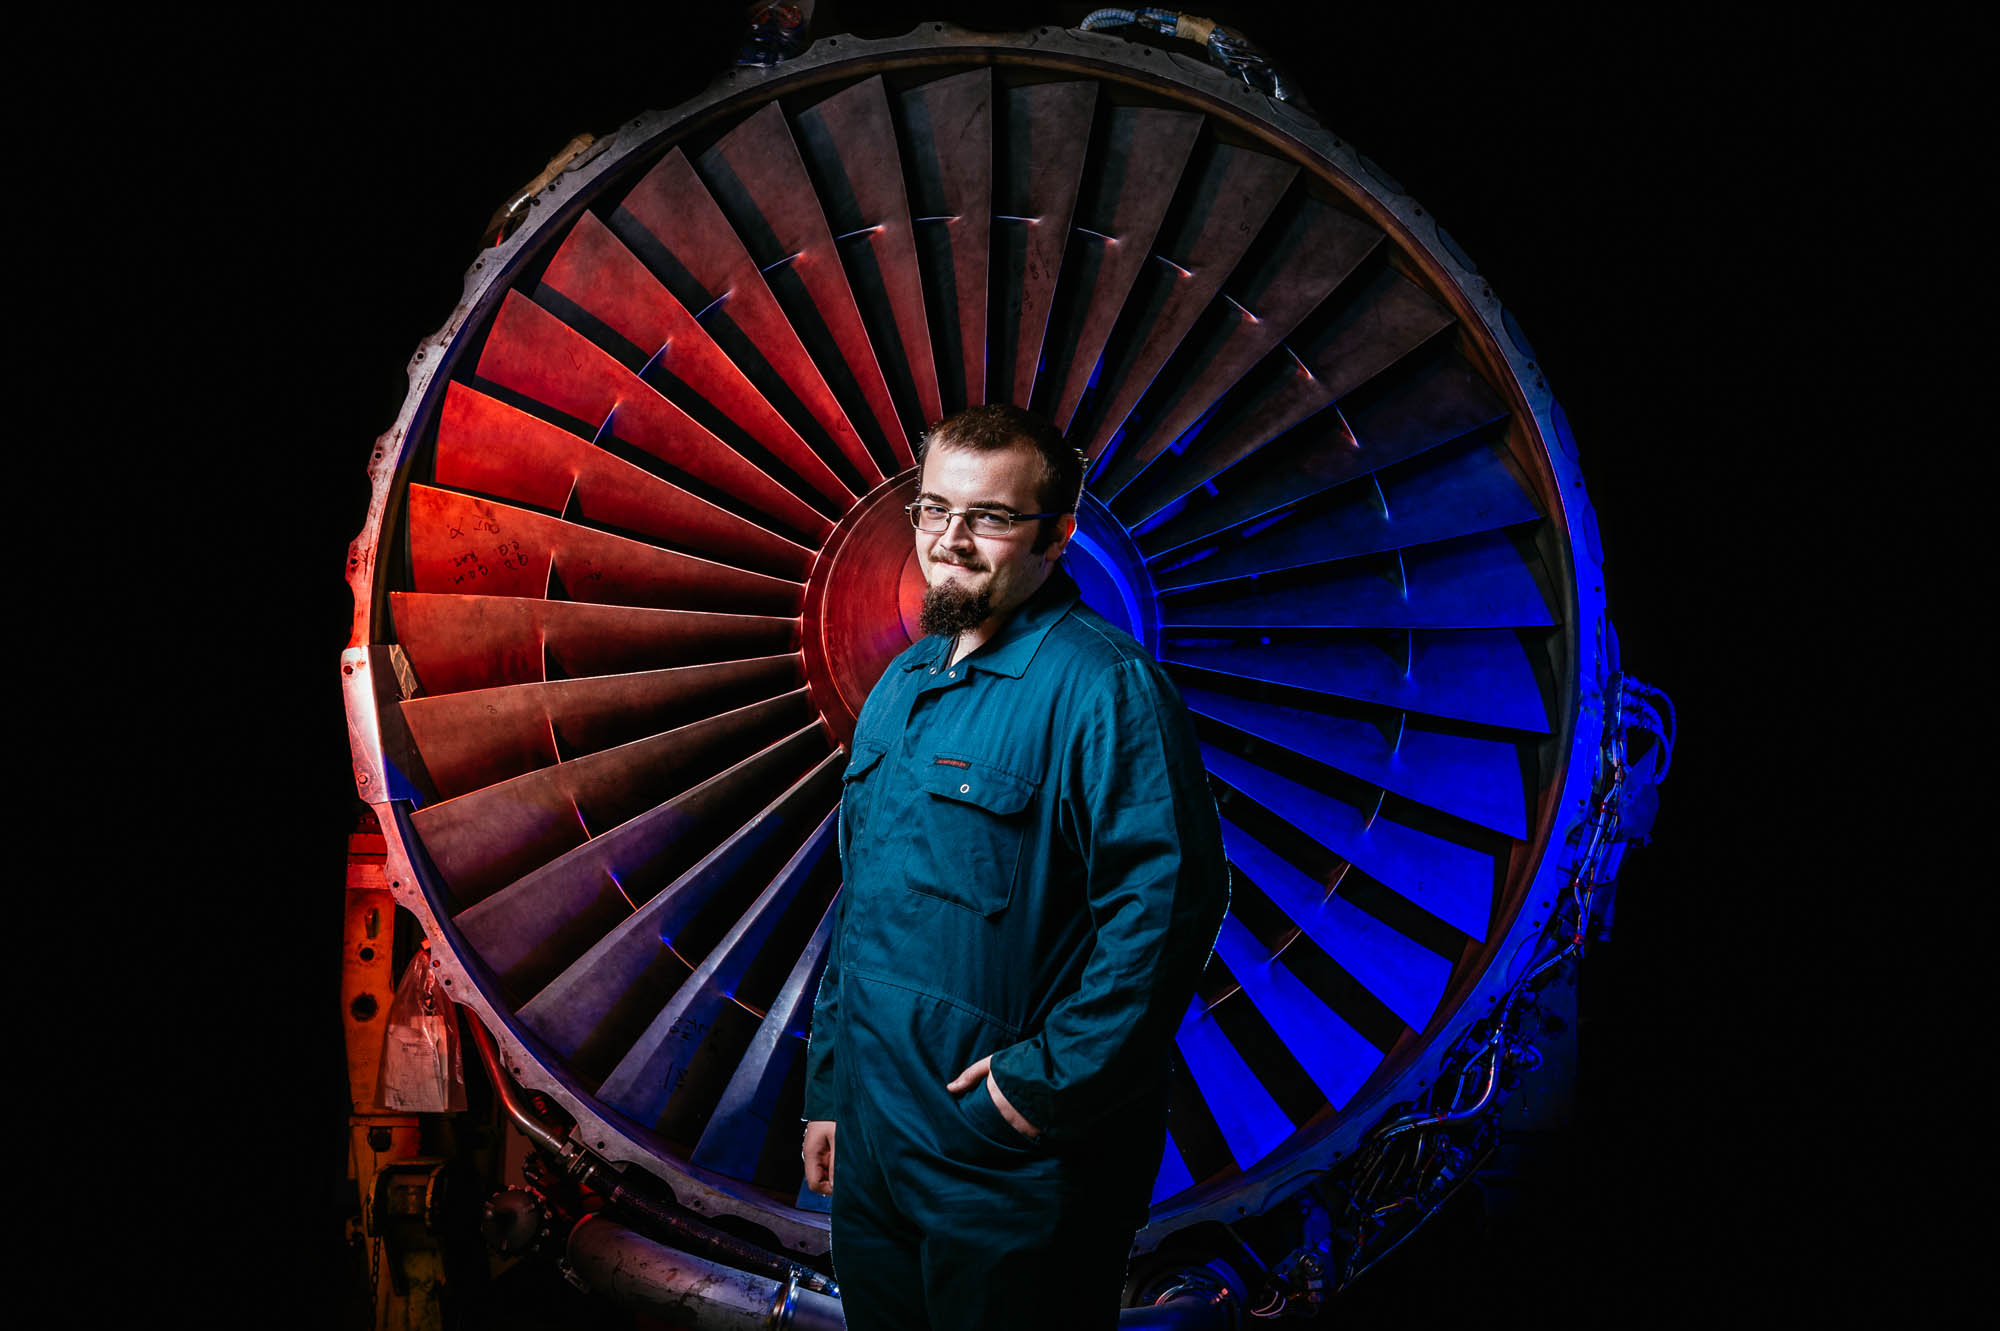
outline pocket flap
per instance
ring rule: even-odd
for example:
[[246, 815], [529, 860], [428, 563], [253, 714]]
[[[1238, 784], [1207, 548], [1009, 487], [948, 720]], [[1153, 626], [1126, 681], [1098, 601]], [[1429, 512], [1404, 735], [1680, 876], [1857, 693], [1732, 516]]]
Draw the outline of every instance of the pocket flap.
[[872, 746], [864, 748], [857, 748], [852, 754], [849, 762], [843, 773], [843, 782], [853, 781], [865, 775], [874, 767], [879, 764], [886, 750], [880, 746]]
[[977, 759], [950, 754], [937, 754], [920, 779], [924, 788], [931, 794], [950, 800], [975, 806], [997, 815], [1011, 815], [1022, 811], [1033, 796], [1036, 784]]

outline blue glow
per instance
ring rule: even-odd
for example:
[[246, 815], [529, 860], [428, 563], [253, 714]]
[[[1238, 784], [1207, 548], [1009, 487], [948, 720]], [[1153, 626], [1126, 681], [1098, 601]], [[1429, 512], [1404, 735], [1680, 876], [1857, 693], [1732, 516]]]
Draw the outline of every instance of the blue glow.
[[[1117, 563], [1079, 528], [1071, 539], [1070, 548], [1086, 557], [1087, 562], [1077, 561], [1068, 565], [1070, 573], [1077, 581], [1086, 601], [1101, 614], [1143, 642], [1148, 636], [1142, 629], [1144, 621], [1137, 597], [1127, 581], [1118, 571]], [[1122, 610], [1122, 624], [1102, 590], [1107, 586], [1115, 593], [1117, 609]]]

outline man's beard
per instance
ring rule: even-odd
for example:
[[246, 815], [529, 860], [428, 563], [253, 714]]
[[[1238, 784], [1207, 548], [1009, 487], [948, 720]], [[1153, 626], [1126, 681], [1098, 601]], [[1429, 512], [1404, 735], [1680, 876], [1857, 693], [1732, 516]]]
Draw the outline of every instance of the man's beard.
[[919, 626], [927, 634], [956, 635], [984, 623], [991, 613], [991, 585], [983, 585], [975, 592], [952, 582], [927, 587], [923, 598]]

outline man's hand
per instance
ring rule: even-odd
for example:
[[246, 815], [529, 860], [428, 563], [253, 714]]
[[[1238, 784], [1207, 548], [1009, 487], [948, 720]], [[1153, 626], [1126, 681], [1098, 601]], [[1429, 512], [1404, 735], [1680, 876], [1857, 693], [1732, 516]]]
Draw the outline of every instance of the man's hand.
[[1039, 1137], [1040, 1130], [1023, 1117], [1006, 1098], [990, 1071], [990, 1055], [981, 1058], [964, 1070], [947, 1085], [946, 1089], [955, 1094], [965, 1092], [983, 1081], [994, 1103], [1006, 1121], [1017, 1131], [1029, 1138]]
[[830, 1196], [833, 1190], [836, 1122], [823, 1120], [807, 1121], [802, 1152], [805, 1183], [808, 1189], [822, 1196]]

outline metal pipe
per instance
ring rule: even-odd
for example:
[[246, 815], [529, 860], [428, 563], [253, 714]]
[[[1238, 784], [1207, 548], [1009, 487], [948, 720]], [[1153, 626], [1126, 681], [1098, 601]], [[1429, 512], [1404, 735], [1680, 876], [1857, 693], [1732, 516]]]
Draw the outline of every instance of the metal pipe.
[[623, 1306], [659, 1315], [688, 1331], [843, 1331], [845, 1324], [840, 1300], [804, 1287], [794, 1278], [781, 1281], [728, 1267], [658, 1243], [599, 1214], [586, 1217], [571, 1233], [565, 1252], [567, 1264], [588, 1291]]
[[825, 1289], [828, 1283], [818, 1272], [801, 1271], [789, 1259], [708, 1225], [634, 1188], [577, 1142], [565, 1140], [522, 1103], [513, 1080], [505, 1074], [492, 1035], [475, 1016], [466, 1022], [486, 1074], [505, 1113], [537, 1149], [557, 1163], [564, 1174], [602, 1194], [611, 1207], [631, 1214], [656, 1231], [682, 1245], [720, 1257], [738, 1268], [777, 1280], [800, 1279], [811, 1289]]
[[577, 1146], [561, 1138], [522, 1103], [513, 1080], [504, 1073], [493, 1037], [477, 1017], [473, 1015], [466, 1022], [479, 1057], [502, 1108], [508, 1117], [536, 1148], [567, 1165]]

